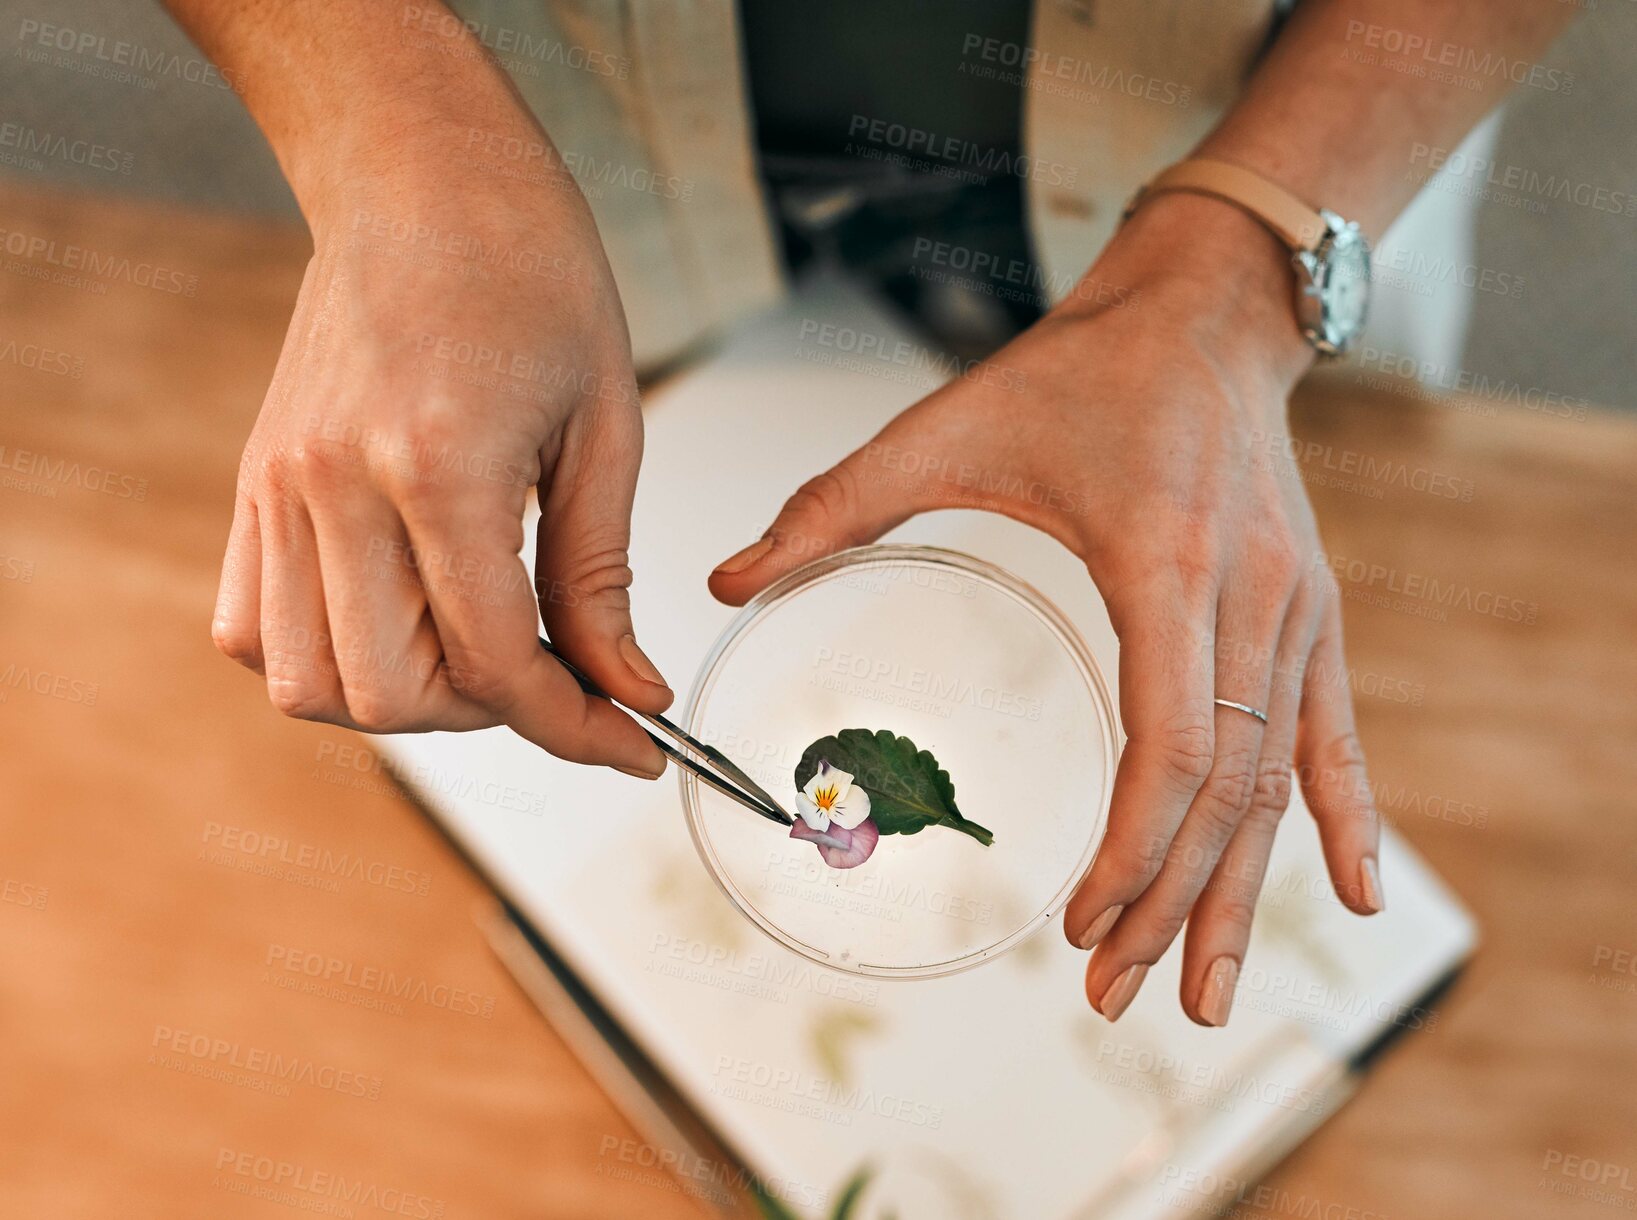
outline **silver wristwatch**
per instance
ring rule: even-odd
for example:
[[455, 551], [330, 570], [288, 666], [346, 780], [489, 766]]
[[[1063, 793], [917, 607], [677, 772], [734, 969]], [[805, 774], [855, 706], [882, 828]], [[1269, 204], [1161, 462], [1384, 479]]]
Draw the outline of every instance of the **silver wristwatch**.
[[1308, 342], [1323, 355], [1333, 356], [1345, 351], [1364, 329], [1370, 294], [1370, 246], [1357, 225], [1326, 209], [1312, 209], [1279, 187], [1251, 171], [1223, 162], [1194, 158], [1174, 165], [1140, 188], [1125, 211], [1128, 217], [1146, 196], [1166, 191], [1182, 191], [1210, 195], [1235, 205], [1260, 222], [1289, 247], [1299, 286], [1295, 303], [1298, 322]]

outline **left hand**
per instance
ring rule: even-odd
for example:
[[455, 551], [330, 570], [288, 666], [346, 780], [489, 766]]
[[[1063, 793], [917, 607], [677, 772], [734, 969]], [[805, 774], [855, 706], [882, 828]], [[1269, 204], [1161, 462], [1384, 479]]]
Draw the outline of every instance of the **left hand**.
[[[919, 512], [956, 507], [996, 511], [1048, 532], [1082, 559], [1107, 604], [1120, 644], [1120, 708], [1127, 741], [1117, 773], [1106, 838], [1064, 916], [1068, 939], [1095, 952], [1085, 986], [1092, 1005], [1112, 1020], [1130, 1003], [1147, 972], [1187, 923], [1181, 990], [1183, 1009], [1202, 1025], [1226, 1022], [1277, 824], [1289, 800], [1291, 763], [1296, 759], [1338, 896], [1360, 915], [1380, 910], [1376, 817], [1354, 728], [1335, 583], [1325, 561], [1306, 492], [1285, 444], [1287, 395], [1312, 358], [1294, 323], [1288, 256], [1269, 234], [1228, 204], [1171, 194], [1146, 201], [1070, 298], [987, 361], [991, 375], [958, 378], [907, 409], [864, 447], [795, 492], [763, 539], [714, 571], [710, 588], [722, 601], [739, 605], [789, 569], [831, 551], [868, 543]], [[1212, 703], [1218, 697], [1264, 709], [1269, 722]]]

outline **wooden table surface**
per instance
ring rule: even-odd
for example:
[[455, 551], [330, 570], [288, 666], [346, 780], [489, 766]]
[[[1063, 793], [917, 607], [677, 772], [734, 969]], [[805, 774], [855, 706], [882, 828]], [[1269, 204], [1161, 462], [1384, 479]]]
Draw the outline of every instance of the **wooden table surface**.
[[[654, 1157], [496, 963], [472, 918], [485, 892], [384, 776], [342, 752], [368, 742], [344, 731], [280, 719], [257, 682], [214, 652], [208, 628], [238, 455], [271, 373], [309, 246], [291, 229], [5, 187], [0, 199], [0, 705], [0, 1216], [278, 1217], [334, 1200], [332, 1174], [358, 1216], [683, 1218], [707, 1212], [653, 1162]], [[1237, 1216], [1387, 1218], [1599, 1216], [1637, 1208], [1637, 820], [1632, 811], [1637, 735], [1637, 418], [1386, 398], [1361, 374], [1343, 369], [1297, 405], [1310, 485], [1343, 585], [1362, 732], [1388, 814], [1479, 915], [1485, 943], [1432, 1029], [1401, 1042], [1354, 1101], [1237, 1207]], [[375, 1010], [281, 984], [308, 947], [472, 995], [476, 1014], [428, 1001]], [[251, 869], [256, 835], [358, 867]]]

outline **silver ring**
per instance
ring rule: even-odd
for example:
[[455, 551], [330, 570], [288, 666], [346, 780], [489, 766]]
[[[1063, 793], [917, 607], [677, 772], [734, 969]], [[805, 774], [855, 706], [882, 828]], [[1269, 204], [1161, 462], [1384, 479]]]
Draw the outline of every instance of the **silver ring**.
[[1244, 704], [1219, 698], [1215, 698], [1213, 702], [1217, 705], [1247, 713], [1265, 724], [1269, 721], [1265, 712]]

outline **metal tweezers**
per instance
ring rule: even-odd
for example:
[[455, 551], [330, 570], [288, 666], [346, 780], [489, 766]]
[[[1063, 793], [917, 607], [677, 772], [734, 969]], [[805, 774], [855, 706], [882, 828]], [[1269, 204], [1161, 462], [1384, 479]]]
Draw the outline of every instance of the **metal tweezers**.
[[[705, 784], [763, 817], [785, 826], [794, 826], [795, 818], [747, 774], [720, 751], [698, 740], [662, 716], [626, 707], [608, 695], [543, 636], [540, 645], [563, 666], [588, 695], [605, 699], [657, 729], [663, 736], [647, 733], [662, 752]], [[689, 757], [684, 750], [701, 756], [702, 761]]]

